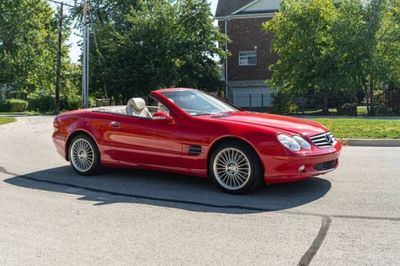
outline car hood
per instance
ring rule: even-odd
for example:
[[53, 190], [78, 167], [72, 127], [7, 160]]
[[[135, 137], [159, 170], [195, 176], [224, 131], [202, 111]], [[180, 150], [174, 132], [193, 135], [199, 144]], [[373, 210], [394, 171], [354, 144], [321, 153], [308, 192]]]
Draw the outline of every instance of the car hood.
[[237, 122], [245, 124], [250, 124], [268, 127], [268, 128], [275, 129], [278, 131], [289, 132], [296, 134], [300, 134], [304, 136], [311, 136], [329, 131], [328, 129], [319, 123], [303, 119], [291, 117], [276, 115], [262, 113], [244, 112], [236, 112], [223, 115], [213, 117], [216, 119], [220, 119], [228, 121]]

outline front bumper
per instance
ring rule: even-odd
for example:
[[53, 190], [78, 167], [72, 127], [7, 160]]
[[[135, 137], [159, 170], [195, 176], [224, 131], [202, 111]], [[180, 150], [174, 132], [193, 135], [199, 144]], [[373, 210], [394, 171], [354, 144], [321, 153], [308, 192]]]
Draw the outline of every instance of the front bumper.
[[334, 148], [320, 149], [316, 148], [314, 152], [312, 151], [308, 154], [303, 154], [299, 155], [291, 154], [288, 156], [271, 156], [268, 160], [264, 162], [265, 168], [264, 179], [266, 184], [278, 183], [293, 182], [328, 173], [334, 170], [338, 167], [339, 163], [338, 159], [341, 151], [341, 144], [337, 143]]

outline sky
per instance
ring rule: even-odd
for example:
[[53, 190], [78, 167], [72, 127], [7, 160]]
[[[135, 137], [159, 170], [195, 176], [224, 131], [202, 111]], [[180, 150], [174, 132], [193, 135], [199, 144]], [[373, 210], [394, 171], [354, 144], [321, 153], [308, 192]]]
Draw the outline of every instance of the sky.
[[[70, 57], [73, 62], [78, 62], [80, 58], [81, 50], [78, 44], [81, 40], [82, 38], [83, 37], [79, 36], [79, 32], [76, 32], [76, 31], [71, 34], [70, 38], [67, 43], [70, 45]], [[218, 0], [208, 0], [209, 3], [210, 1], [211, 6], [212, 14], [215, 14], [215, 11], [217, 6]], [[70, 1], [64, 1], [70, 3], [74, 1], [68, 0]], [[56, 6], [54, 4], [50, 4], [54, 7]]]

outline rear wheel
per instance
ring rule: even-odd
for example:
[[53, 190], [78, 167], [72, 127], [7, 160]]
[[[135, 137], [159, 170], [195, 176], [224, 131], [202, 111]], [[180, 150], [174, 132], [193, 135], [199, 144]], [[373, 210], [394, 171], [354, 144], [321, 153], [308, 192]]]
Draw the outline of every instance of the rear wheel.
[[97, 147], [96, 143], [87, 135], [79, 134], [73, 138], [69, 146], [69, 157], [70, 163], [73, 168], [78, 174], [85, 175], [89, 175], [93, 174], [97, 171], [100, 166], [100, 154]]
[[220, 188], [224, 191], [229, 193], [240, 194], [251, 191], [259, 187], [262, 182], [262, 169], [257, 155], [253, 149], [244, 143], [240, 143], [228, 142], [230, 143], [225, 143], [217, 147], [212, 153], [209, 164], [209, 172], [214, 182]]

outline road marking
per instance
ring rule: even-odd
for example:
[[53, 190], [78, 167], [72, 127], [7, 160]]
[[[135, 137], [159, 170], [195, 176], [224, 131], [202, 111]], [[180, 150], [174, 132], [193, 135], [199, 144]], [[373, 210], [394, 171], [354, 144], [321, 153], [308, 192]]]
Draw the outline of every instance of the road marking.
[[326, 236], [330, 226], [332, 219], [326, 216], [322, 218], [321, 226], [319, 231], [316, 237], [312, 243], [310, 247], [302, 257], [299, 263], [297, 264], [300, 266], [308, 266], [317, 252], [321, 246]]
[[0, 167], [0, 173], [3, 173], [8, 175], [19, 176], [14, 173], [8, 172], [9, 171], [4, 168], [4, 167]]

